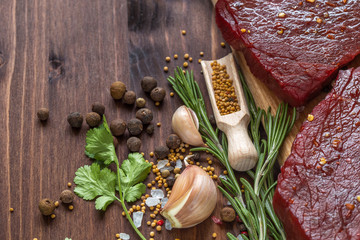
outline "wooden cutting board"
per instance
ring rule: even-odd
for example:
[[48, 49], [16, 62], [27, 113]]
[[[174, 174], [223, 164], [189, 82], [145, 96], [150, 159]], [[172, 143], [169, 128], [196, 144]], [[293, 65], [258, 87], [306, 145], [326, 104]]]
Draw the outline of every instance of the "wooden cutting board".
[[[242, 71], [256, 102], [257, 106], [258, 106], [266, 110], [271, 107], [273, 115], [275, 113], [277, 108], [282, 101], [273, 92], [268, 89], [262, 81], [254, 76], [251, 72], [242, 53], [242, 52], [232, 49], [234, 55]], [[321, 92], [305, 106], [297, 108], [297, 119], [292, 130], [289, 134], [285, 140], [283, 145], [280, 151], [278, 159], [280, 165], [284, 165], [283, 164], [291, 152], [292, 144], [295, 138], [301, 127], [302, 123], [306, 120], [307, 116], [318, 103], [326, 96], [326, 92]], [[357, 57], [349, 66], [353, 67], [360, 66], [360, 57]], [[217, 0], [212, 0], [212, 2], [215, 6]]]

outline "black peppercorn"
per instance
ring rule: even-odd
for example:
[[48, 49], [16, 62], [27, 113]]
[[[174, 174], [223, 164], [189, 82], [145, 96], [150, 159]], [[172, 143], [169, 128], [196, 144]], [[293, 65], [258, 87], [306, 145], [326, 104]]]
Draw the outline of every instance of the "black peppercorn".
[[67, 120], [71, 127], [76, 128], [80, 128], [82, 125], [83, 120], [83, 116], [78, 112], [73, 112], [68, 115]]
[[92, 111], [98, 113], [101, 117], [105, 112], [105, 106], [99, 102], [96, 102], [92, 104]]
[[145, 130], [148, 135], [152, 135], [154, 131], [154, 125], [153, 124], [149, 124], [146, 129], [147, 130]]
[[234, 221], [236, 217], [235, 210], [233, 208], [229, 207], [225, 207], [221, 210], [220, 214], [221, 220], [225, 222], [230, 222]]
[[60, 200], [64, 203], [66, 204], [74, 202], [73, 201], [75, 196], [73, 192], [70, 190], [65, 190], [61, 192], [60, 196]]
[[128, 121], [127, 125], [128, 131], [129, 131], [131, 135], [135, 136], [140, 134], [141, 133], [143, 129], [143, 125], [141, 121], [139, 119], [135, 118]]
[[141, 81], [141, 86], [144, 92], [148, 92], [148, 93], [152, 91], [156, 86], [157, 88], [157, 83], [156, 79], [152, 78], [154, 77], [149, 76], [145, 76]]
[[51, 200], [47, 198], [40, 200], [39, 204], [38, 206], [40, 211], [44, 216], [48, 216], [52, 214], [54, 211], [56, 207], [54, 201]]
[[210, 121], [211, 125], [215, 126], [216, 124], [216, 120], [214, 115], [212, 114], [208, 116], [210, 117], [208, 117], [209, 119], [209, 123]]
[[128, 149], [132, 152], [139, 152], [139, 151], [141, 147], [141, 140], [139, 138], [135, 137], [130, 137], [127, 141], [127, 145]]
[[157, 147], [156, 147], [154, 151], [155, 155], [158, 159], [163, 159], [167, 157], [170, 152], [169, 153], [169, 148], [166, 146], [159, 146]]
[[143, 98], [138, 98], [137, 100], [136, 98], [136, 103], [135, 103], [137, 108], [143, 108], [145, 106], [146, 102], [147, 101]]
[[110, 93], [113, 98], [113, 99], [118, 100], [122, 98], [126, 90], [126, 88], [125, 84], [119, 81], [115, 81], [117, 82], [112, 83], [110, 87]]
[[170, 176], [166, 178], [166, 182], [170, 188], [171, 187], [173, 186], [175, 182], [175, 178], [171, 176]]
[[167, 139], [166, 141], [166, 145], [171, 149], [175, 149], [179, 147], [180, 147], [181, 141], [181, 139], [177, 136], [179, 135], [174, 134], [170, 134]]
[[126, 129], [126, 124], [124, 120], [120, 119], [116, 119], [112, 121], [111, 121], [110, 125], [110, 129], [113, 135], [116, 136], [120, 136], [124, 134]]
[[94, 112], [91, 112], [86, 114], [86, 120], [87, 124], [91, 127], [95, 127], [99, 125], [101, 121], [101, 117], [98, 113]]
[[48, 119], [49, 115], [49, 109], [45, 108], [40, 108], [37, 113], [37, 117], [40, 119], [38, 120], [45, 121]]
[[131, 105], [135, 103], [136, 99], [136, 95], [134, 91], [129, 91], [125, 92], [125, 93], [122, 99], [125, 104]]
[[166, 93], [165, 89], [160, 87], [157, 87], [153, 89], [150, 94], [151, 99], [156, 102], [160, 102], [164, 100]]
[[139, 109], [136, 113], [136, 118], [142, 121], [143, 124], [149, 124], [153, 119], [153, 115], [151, 110], [147, 108], [143, 108]]

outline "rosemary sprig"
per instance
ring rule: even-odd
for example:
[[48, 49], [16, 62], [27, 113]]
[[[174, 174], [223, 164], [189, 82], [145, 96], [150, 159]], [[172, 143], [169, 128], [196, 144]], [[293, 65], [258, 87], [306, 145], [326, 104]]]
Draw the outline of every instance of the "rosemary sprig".
[[[234, 172], [229, 163], [227, 153], [227, 140], [225, 134], [212, 127], [208, 118], [202, 94], [198, 85], [194, 80], [193, 73], [188, 71], [184, 74], [182, 69], [179, 67], [175, 70], [174, 77], [169, 77], [168, 81], [172, 84], [173, 88], [187, 107], [191, 108], [196, 114], [199, 120], [199, 130], [208, 147], [200, 147], [191, 149], [191, 151], [207, 151], [214, 155], [225, 167], [228, 172], [228, 177], [222, 176], [220, 179], [225, 187], [217, 186], [220, 190], [229, 201], [243, 222], [248, 231], [249, 236], [242, 235], [243, 239], [253, 239], [258, 240], [269, 239], [269, 235], [274, 239], [285, 239], [285, 234], [281, 224], [274, 212], [272, 205], [272, 200], [276, 183], [272, 169], [276, 161], [278, 151], [282, 144], [287, 134], [291, 129], [294, 123], [296, 112], [294, 108], [291, 116], [288, 116], [288, 107], [285, 103], [280, 105], [275, 116], [271, 115], [270, 108], [267, 112], [257, 107], [250, 91], [241, 73], [239, 73], [243, 86], [251, 116], [250, 127], [251, 136], [259, 156], [259, 160], [254, 170], [247, 172], [254, 182], [253, 186], [244, 178], [240, 178], [240, 182], [237, 181]], [[260, 129], [262, 121], [268, 138], [262, 138], [260, 134]], [[230, 232], [227, 235], [230, 240], [237, 239]], [[242, 194], [240, 183], [244, 186], [244, 194]]]

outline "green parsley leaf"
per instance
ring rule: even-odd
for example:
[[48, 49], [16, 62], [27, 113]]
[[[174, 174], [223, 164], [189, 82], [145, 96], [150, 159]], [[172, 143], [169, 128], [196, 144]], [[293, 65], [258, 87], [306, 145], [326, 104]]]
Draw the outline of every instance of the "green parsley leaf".
[[144, 181], [150, 172], [151, 168], [151, 164], [146, 162], [143, 156], [139, 153], [133, 153], [128, 155], [128, 159], [124, 160], [121, 166], [120, 170], [121, 186], [124, 199], [128, 202], [133, 202], [140, 198], [142, 194], [146, 192], [146, 186], [140, 182]]
[[96, 209], [105, 211], [108, 205], [112, 203], [116, 199], [115, 192], [116, 178], [117, 180], [116, 174], [109, 169], [108, 168], [100, 169], [100, 167], [97, 163], [93, 163], [91, 166], [87, 165], [81, 167], [76, 171], [74, 181], [77, 186], [75, 187], [74, 191], [77, 195], [85, 200], [92, 200], [99, 196], [100, 196], [96, 201], [95, 205]]
[[88, 157], [104, 162], [105, 165], [109, 165], [110, 163], [114, 162], [117, 158], [113, 141], [113, 137], [107, 124], [105, 116], [103, 118], [103, 123], [99, 127], [88, 130], [86, 136], [86, 142], [85, 153]]

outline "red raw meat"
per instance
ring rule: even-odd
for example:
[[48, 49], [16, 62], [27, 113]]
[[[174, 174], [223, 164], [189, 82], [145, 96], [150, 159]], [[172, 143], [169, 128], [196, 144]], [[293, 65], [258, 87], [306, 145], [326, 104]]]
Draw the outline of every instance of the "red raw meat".
[[337, 239], [341, 240], [360, 239], [360, 202], [357, 198], [360, 194], [360, 66], [359, 68], [340, 71], [334, 87], [330, 93], [312, 110], [313, 120], [309, 118], [303, 125], [294, 142], [291, 153], [284, 165], [278, 178], [278, 183], [273, 201], [275, 211], [283, 224], [289, 240], [316, 239]]
[[280, 97], [294, 106], [300, 106], [304, 104], [335, 77], [339, 68], [350, 62], [354, 57], [360, 53], [360, 3], [356, 0], [333, 0], [323, 1], [317, 0], [312, 3], [304, 0], [219, 0], [216, 5], [216, 22], [221, 31], [224, 38], [234, 49], [242, 51], [253, 74], [263, 82]]

